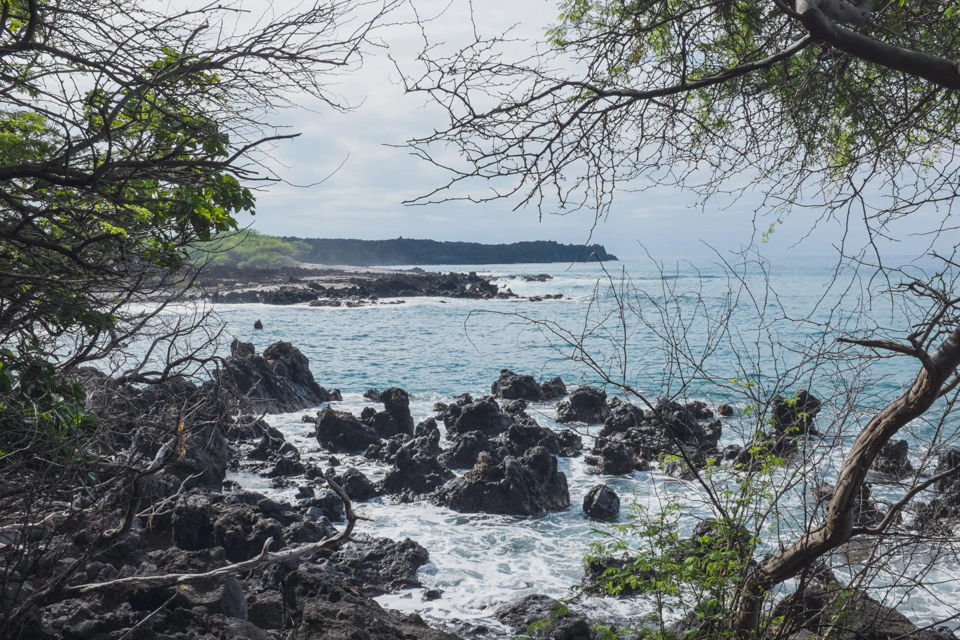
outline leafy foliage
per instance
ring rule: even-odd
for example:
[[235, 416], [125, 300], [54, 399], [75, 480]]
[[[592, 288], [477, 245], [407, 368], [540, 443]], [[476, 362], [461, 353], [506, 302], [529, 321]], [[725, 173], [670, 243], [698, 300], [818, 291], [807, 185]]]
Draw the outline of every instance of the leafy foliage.
[[311, 245], [301, 241], [288, 242], [276, 237], [263, 235], [253, 230], [245, 230], [239, 233], [222, 235], [199, 245], [194, 255], [195, 260], [214, 267], [249, 268], [269, 268], [293, 265], [299, 257], [311, 251]]

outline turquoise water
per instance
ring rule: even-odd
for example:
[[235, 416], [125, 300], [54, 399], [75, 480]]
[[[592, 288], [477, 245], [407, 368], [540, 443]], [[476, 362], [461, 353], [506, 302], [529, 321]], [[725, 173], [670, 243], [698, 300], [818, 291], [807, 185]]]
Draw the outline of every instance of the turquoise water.
[[[342, 389], [344, 400], [337, 408], [358, 413], [367, 404], [360, 395], [368, 388], [404, 387], [412, 396], [411, 407], [416, 421], [432, 416], [432, 405], [464, 392], [482, 396], [503, 367], [545, 379], [560, 375], [570, 385], [622, 381], [652, 399], [666, 394], [738, 406], [740, 417], [725, 422], [723, 444], [745, 442], [756, 427], [755, 417], [741, 414], [755, 400], [807, 387], [826, 403], [817, 425], [826, 437], [809, 446], [816, 479], [829, 481], [862, 421], [913, 379], [918, 367], [910, 358], [884, 359], [862, 368], [862, 361], [845, 359], [834, 339], [839, 332], [874, 326], [904, 327], [912, 312], [891, 307], [881, 285], [844, 274], [834, 281], [836, 262], [819, 258], [731, 268], [715, 261], [673, 262], [658, 266], [643, 258], [605, 265], [585, 264], [455, 266], [448, 269], [484, 273], [524, 298], [488, 301], [411, 298], [401, 305], [377, 305], [354, 309], [239, 305], [217, 305], [228, 336], [254, 343], [259, 350], [280, 339], [292, 342], [308, 356], [314, 376], [322, 386]], [[380, 499], [362, 505], [362, 512], [376, 519], [360, 528], [374, 535], [415, 538], [429, 550], [432, 562], [421, 571], [424, 586], [444, 590], [442, 599], [424, 603], [419, 589], [381, 597], [386, 606], [423, 615], [441, 625], [458, 619], [485, 624], [501, 635], [506, 632], [491, 619], [492, 606], [533, 592], [567, 598], [582, 576], [581, 559], [597, 535], [580, 509], [584, 494], [601, 480], [613, 486], [627, 503], [633, 500], [655, 510], [668, 496], [683, 495], [692, 516], [708, 514], [695, 488], [654, 471], [615, 478], [590, 476], [581, 458], [559, 461], [570, 485], [572, 508], [537, 519], [458, 514], [430, 504], [398, 505]], [[933, 577], [950, 579], [947, 584], [911, 594], [899, 608], [918, 622], [931, 621], [956, 605], [955, 564], [942, 561]], [[779, 505], [786, 515], [762, 529], [771, 547], [805, 525], [800, 507], [810, 501], [809, 485], [784, 492]], [[300, 416], [312, 410], [267, 418], [300, 448], [305, 459], [326, 460]], [[599, 616], [629, 618], [647, 606], [636, 600], [586, 600]], [[920, 421], [908, 430], [915, 466], [921, 466], [936, 426]], [[530, 411], [542, 424], [555, 428], [555, 403], [533, 404]], [[376, 478], [386, 471], [360, 457], [342, 460]], [[903, 492], [903, 486], [877, 484], [874, 494], [890, 502]], [[265, 480], [238, 473], [233, 477], [247, 487], [271, 493]], [[525, 282], [520, 275], [552, 274], [547, 282]], [[525, 298], [559, 293], [563, 299], [533, 302]], [[612, 289], [631, 310], [621, 317]], [[811, 359], [805, 350], [820, 349], [822, 357]], [[893, 573], [876, 577], [879, 584], [893, 580]], [[624, 267], [630, 273], [629, 283], [621, 279]], [[258, 318], [266, 329], [252, 330]]]

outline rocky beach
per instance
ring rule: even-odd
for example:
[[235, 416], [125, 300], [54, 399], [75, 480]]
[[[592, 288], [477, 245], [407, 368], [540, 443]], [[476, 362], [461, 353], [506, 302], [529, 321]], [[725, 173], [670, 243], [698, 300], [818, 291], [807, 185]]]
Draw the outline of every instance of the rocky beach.
[[[122, 401], [132, 420], [171, 414], [170, 403], [207, 401], [227, 387], [243, 399], [218, 429], [199, 419], [186, 429], [177, 454], [142, 484], [138, 514], [105, 513], [120, 524], [116, 538], [72, 576], [66, 588], [71, 597], [36, 610], [30, 637], [100, 640], [127, 638], [289, 640], [532, 637], [560, 640], [599, 640], [619, 628], [623, 637], [644, 637], [649, 631], [630, 629], [630, 619], [598, 617], [595, 608], [537, 593], [495, 605], [486, 623], [452, 618], [435, 628], [417, 614], [389, 611], [373, 598], [413, 592], [424, 602], [443, 600], [444, 590], [424, 587], [419, 571], [431, 561], [429, 551], [414, 538], [390, 539], [369, 534], [363, 506], [370, 501], [403, 505], [426, 502], [464, 514], [486, 513], [537, 518], [552, 512], [578, 510], [597, 525], [622, 519], [620, 496], [607, 484], [618, 476], [658, 473], [686, 480], [690, 468], [665, 461], [682, 455], [700, 468], [719, 458], [727, 464], [748, 464], [757, 447], [719, 446], [729, 408], [661, 401], [653, 412], [585, 384], [571, 389], [560, 377], [543, 380], [504, 369], [490, 385], [489, 394], [478, 397], [465, 393], [433, 406], [433, 415], [416, 422], [410, 410], [410, 396], [403, 388], [368, 389], [359, 416], [341, 409], [342, 392], [318, 385], [307, 358], [292, 344], [278, 341], [258, 353], [253, 344], [235, 341], [214, 379], [200, 386], [175, 380], [145, 392], [129, 385], [119, 388], [101, 374], [86, 370], [79, 375], [92, 401]], [[852, 635], [862, 628], [876, 638], [910, 637], [931, 640], [954, 638], [950, 629], [921, 630], [900, 613], [856, 591], [857, 616], [846, 624]], [[820, 401], [809, 393], [799, 404], [780, 401], [765, 445], [786, 455], [813, 434]], [[829, 602], [840, 585], [828, 569], [778, 606], [783, 616], [829, 625]], [[44, 548], [44, 559], [62, 565], [80, 559], [89, 545], [80, 513], [73, 534], [62, 535]], [[594, 557], [583, 565], [582, 593], [607, 598], [598, 579], [628, 568], [630, 557]], [[558, 460], [581, 457], [595, 484], [580, 503], [572, 503], [566, 475], [558, 470]], [[303, 429], [318, 447], [304, 452], [270, 423], [272, 414], [301, 412]], [[925, 518], [946, 518], [960, 501], [960, 484], [941, 484]], [[905, 442], [886, 449], [876, 474], [910, 474], [908, 448]], [[885, 515], [867, 494], [858, 515], [862, 524], [877, 523]], [[670, 621], [671, 633], [698, 632], [695, 618]], [[253, 492], [231, 478], [260, 477], [268, 490]], [[533, 417], [549, 406], [556, 412], [555, 429]], [[704, 532], [691, 534], [688, 553], [696, 557]], [[4, 588], [34, 591], [38, 585], [8, 583]], [[353, 465], [359, 462], [377, 471], [369, 476]]]

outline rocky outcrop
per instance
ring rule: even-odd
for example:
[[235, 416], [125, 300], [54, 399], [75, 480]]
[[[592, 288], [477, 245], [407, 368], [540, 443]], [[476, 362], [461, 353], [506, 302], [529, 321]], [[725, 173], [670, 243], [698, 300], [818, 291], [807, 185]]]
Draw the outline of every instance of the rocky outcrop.
[[[649, 463], [670, 456], [685, 458], [697, 466], [703, 465], [709, 457], [720, 456], [717, 447], [721, 434], [720, 421], [706, 422], [714, 415], [704, 403], [696, 402], [684, 405], [664, 399], [659, 401], [652, 411], [646, 412], [631, 404], [614, 398], [609, 401], [609, 414], [597, 437], [592, 451], [586, 459], [591, 472], [607, 475], [614, 475], [649, 469]], [[692, 472], [685, 459], [665, 466], [663, 471], [686, 480]]]
[[615, 491], [605, 484], [601, 484], [592, 488], [586, 495], [583, 502], [583, 511], [591, 518], [601, 520], [611, 520], [615, 519], [619, 516], [620, 504], [620, 500]]
[[558, 377], [551, 380], [541, 385], [531, 375], [519, 375], [507, 369], [502, 369], [498, 379], [491, 384], [491, 395], [502, 399], [513, 400], [519, 399], [531, 401], [548, 400], [564, 396], [567, 392], [563, 381]]
[[383, 493], [395, 496], [405, 502], [412, 502], [424, 498], [455, 477], [453, 473], [438, 460], [440, 433], [435, 421], [431, 418], [427, 427], [418, 430], [423, 434], [406, 443], [399, 449], [393, 459], [394, 467], [386, 474], [380, 486]]
[[328, 391], [318, 385], [309, 369], [309, 361], [299, 350], [288, 342], [277, 342], [266, 348], [262, 355], [258, 355], [252, 343], [245, 343], [234, 340], [231, 346], [231, 356], [225, 359], [221, 368], [213, 375], [219, 383], [233, 390], [243, 397], [244, 410], [252, 412], [286, 413], [296, 411], [331, 401], [340, 395], [338, 390]]
[[523, 597], [516, 601], [499, 606], [494, 613], [500, 622], [510, 627], [523, 638], [529, 631], [535, 632], [536, 637], [557, 640], [593, 640], [592, 625], [585, 614], [575, 608], [542, 594], [532, 594]]
[[334, 476], [334, 480], [342, 487], [344, 491], [351, 500], [362, 502], [376, 497], [380, 493], [375, 485], [361, 472], [355, 468], [351, 467], [340, 474]]
[[[913, 640], [945, 640], [935, 629], [921, 629], [904, 615], [895, 609], [885, 606], [860, 589], [852, 589], [826, 577], [821, 574], [809, 582], [805, 589], [783, 598], [774, 608], [771, 618], [782, 620], [777, 631], [779, 636], [793, 640], [818, 637], [829, 630], [831, 636], [843, 640], [883, 640], [897, 638], [909, 638]], [[825, 575], [832, 577], [829, 571]]]
[[495, 464], [489, 454], [481, 454], [475, 467], [461, 477], [451, 480], [438, 490], [435, 498], [438, 503], [460, 512], [473, 513], [483, 512], [490, 513], [539, 516], [548, 512], [566, 509], [571, 504], [565, 475], [557, 470], [557, 460], [544, 447], [535, 447], [519, 460], [509, 455], [501, 464]]
[[387, 389], [380, 393], [379, 397], [379, 401], [383, 403], [385, 407], [385, 411], [394, 419], [399, 428], [398, 433], [405, 433], [413, 436], [414, 426], [414, 421], [411, 415], [409, 404], [409, 395], [405, 390], [395, 387]]
[[379, 444], [381, 438], [378, 432], [373, 428], [363, 423], [350, 413], [337, 411], [328, 406], [318, 414], [316, 424], [316, 438], [321, 447], [329, 451], [337, 453], [359, 453], [364, 451], [371, 445]]
[[792, 397], [779, 397], [774, 400], [772, 410], [775, 430], [790, 435], [818, 435], [814, 426], [814, 421], [822, 406], [822, 402], [806, 390], [801, 389]]
[[557, 421], [561, 423], [577, 422], [587, 424], [602, 424], [609, 415], [610, 411], [606, 404], [607, 397], [605, 391], [584, 386], [577, 389], [557, 405]]
[[451, 440], [470, 432], [479, 432], [491, 439], [507, 430], [513, 422], [510, 416], [501, 410], [500, 406], [493, 397], [487, 396], [474, 401], [471, 397], [466, 396], [449, 405], [443, 413], [443, 421], [447, 431], [447, 438]]
[[880, 451], [872, 467], [873, 471], [898, 479], [906, 478], [915, 472], [912, 464], [909, 459], [909, 445], [907, 441], [902, 439], [887, 442]]
[[331, 554], [331, 558], [343, 571], [363, 583], [365, 595], [375, 596], [393, 591], [422, 586], [417, 577], [419, 569], [429, 561], [429, 554], [425, 548], [409, 538], [399, 541], [362, 535], [356, 535], [347, 543]]

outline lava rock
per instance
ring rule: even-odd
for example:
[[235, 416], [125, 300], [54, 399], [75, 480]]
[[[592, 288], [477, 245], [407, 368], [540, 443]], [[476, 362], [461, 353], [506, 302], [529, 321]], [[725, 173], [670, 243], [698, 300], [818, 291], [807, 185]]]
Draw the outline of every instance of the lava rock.
[[599, 424], [604, 422], [609, 415], [610, 411], [606, 403], [607, 397], [605, 391], [584, 386], [577, 389], [557, 405], [557, 421], [561, 423], [576, 422], [588, 424]]
[[592, 488], [586, 495], [583, 502], [583, 511], [591, 518], [601, 520], [610, 520], [615, 519], [619, 516], [620, 504], [620, 500], [615, 491], [605, 484], [601, 484]]
[[429, 561], [429, 555], [426, 549], [418, 543], [408, 538], [399, 541], [360, 535], [356, 535], [332, 554], [331, 559], [339, 565], [342, 570], [366, 585], [365, 594], [374, 596], [402, 589], [414, 588], [422, 586], [417, 577], [419, 569]]
[[422, 499], [456, 476], [438, 460], [440, 432], [437, 428], [419, 437], [412, 439], [397, 452], [394, 461], [394, 468], [387, 472], [380, 486], [383, 493], [399, 497], [402, 502], [411, 502]]
[[793, 398], [778, 397], [774, 400], [773, 409], [774, 429], [783, 433], [790, 433], [810, 435], [818, 435], [814, 425], [814, 421], [822, 406], [822, 402], [806, 390], [798, 390]]
[[560, 377], [556, 377], [545, 382], [540, 385], [541, 391], [541, 400], [545, 401], [567, 396], [567, 388]]
[[495, 448], [491, 442], [482, 432], [472, 431], [461, 435], [454, 441], [450, 447], [439, 456], [439, 461], [449, 469], [466, 469], [471, 468], [475, 465], [480, 454], [484, 452], [490, 452]]
[[361, 472], [355, 468], [351, 467], [342, 473], [333, 478], [340, 486], [351, 500], [360, 501], [365, 501], [374, 498], [380, 494], [374, 484]]
[[409, 407], [409, 395], [404, 389], [393, 387], [380, 392], [379, 400], [384, 404], [386, 412], [394, 419], [399, 428], [398, 433], [405, 433], [409, 435], [413, 435], [414, 429], [414, 422]]
[[231, 356], [225, 359], [221, 367], [214, 375], [215, 381], [237, 391], [239, 396], [244, 398], [244, 409], [253, 412], [286, 413], [300, 410], [333, 400], [333, 394], [318, 385], [309, 369], [309, 360], [289, 342], [277, 342], [267, 347], [259, 356], [252, 343], [245, 343], [234, 340], [231, 346]]
[[479, 512], [539, 516], [551, 511], [559, 511], [569, 507], [570, 499], [565, 475], [557, 470], [557, 459], [542, 447], [535, 447], [520, 459], [509, 456], [497, 466], [488, 454], [482, 454], [474, 468], [463, 476], [451, 480], [438, 490], [436, 497], [438, 503], [460, 512], [473, 513]]
[[909, 451], [909, 445], [907, 441], [902, 440], [890, 441], [884, 445], [878, 455], [873, 465], [872, 469], [878, 473], [887, 475], [897, 479], [902, 479], [914, 473], [914, 468], [908, 457]]
[[590, 464], [587, 472], [602, 475], [621, 475], [631, 473], [636, 466], [638, 461], [635, 451], [627, 443], [610, 440], [596, 442], [594, 453], [588, 460]]
[[507, 430], [513, 422], [512, 418], [503, 412], [495, 399], [488, 395], [475, 401], [471, 401], [463, 404], [457, 403], [450, 405], [444, 414], [443, 420], [447, 430], [447, 439], [452, 440], [465, 433], [473, 431], [478, 431], [489, 437], [494, 437]]
[[540, 400], [542, 396], [541, 387], [531, 375], [519, 375], [507, 369], [502, 369], [498, 379], [491, 384], [491, 395], [505, 399], [522, 399], [534, 401]]
[[364, 424], [350, 413], [337, 411], [327, 406], [319, 413], [316, 426], [316, 438], [321, 446], [331, 452], [356, 453], [363, 452], [369, 445], [379, 443], [380, 439], [379, 434], [372, 428]]

